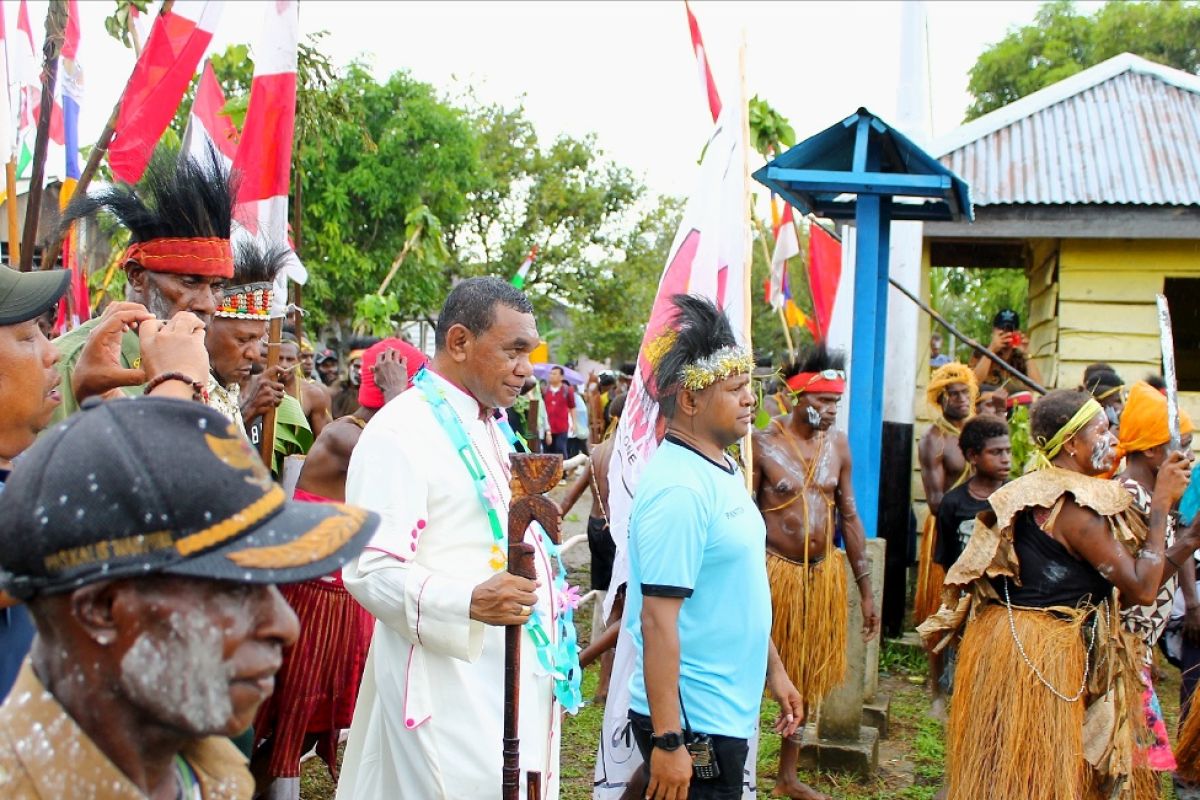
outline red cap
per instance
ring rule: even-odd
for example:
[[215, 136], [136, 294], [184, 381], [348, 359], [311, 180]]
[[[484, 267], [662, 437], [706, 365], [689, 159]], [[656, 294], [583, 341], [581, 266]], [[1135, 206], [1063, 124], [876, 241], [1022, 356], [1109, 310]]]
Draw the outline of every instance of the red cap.
[[367, 348], [362, 357], [363, 370], [358, 395], [359, 404], [365, 408], [378, 409], [384, 405], [384, 396], [382, 390], [376, 384], [373, 367], [380, 354], [387, 350], [397, 350], [406, 360], [406, 370], [409, 386], [411, 386], [413, 377], [427, 362], [426, 356], [413, 346], [397, 338], [387, 338]]

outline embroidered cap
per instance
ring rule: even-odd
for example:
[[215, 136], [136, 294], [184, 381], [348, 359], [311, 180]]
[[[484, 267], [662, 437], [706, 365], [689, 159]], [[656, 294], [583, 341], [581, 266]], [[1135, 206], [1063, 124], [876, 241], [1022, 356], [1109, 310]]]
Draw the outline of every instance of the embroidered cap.
[[96, 581], [159, 573], [255, 584], [299, 582], [332, 573], [361, 550], [378, 525], [378, 515], [344, 505], [289, 502], [251, 447], [223, 415], [198, 403], [158, 398], [139, 398], [105, 403], [84, 403], [84, 410], [46, 432], [24, 455], [0, 496], [0, 588], [19, 599], [62, 592]]

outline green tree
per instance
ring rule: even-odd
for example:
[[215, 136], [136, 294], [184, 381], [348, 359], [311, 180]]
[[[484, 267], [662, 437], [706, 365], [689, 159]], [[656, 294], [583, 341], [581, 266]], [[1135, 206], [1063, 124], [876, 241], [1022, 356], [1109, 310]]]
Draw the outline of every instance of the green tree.
[[1200, 4], [1193, 2], [1130, 2], [1111, 0], [1091, 15], [1080, 14], [1071, 0], [1054, 0], [1041, 6], [1032, 24], [1009, 30], [1005, 37], [985, 50], [971, 69], [968, 88], [975, 100], [967, 111], [966, 120], [978, 117], [1123, 52], [1129, 52], [1192, 73], [1200, 72]]
[[[935, 267], [931, 270], [931, 306], [964, 333], [985, 346], [991, 341], [991, 322], [996, 312], [1004, 308], [1016, 309], [1026, 327], [1029, 319], [1028, 282], [1023, 269]], [[973, 355], [969, 348], [948, 334], [943, 334], [944, 352], [964, 362]], [[941, 330], [941, 326], [932, 323], [934, 332]]]
[[621, 241], [617, 252], [597, 268], [588, 284], [580, 286], [575, 295], [576, 304], [569, 312], [571, 327], [561, 343], [565, 360], [585, 355], [598, 359], [611, 358], [614, 364], [632, 361], [636, 358], [661, 276], [682, 214], [684, 203], [679, 198], [663, 197], [655, 207], [641, 216]]
[[[466, 211], [458, 220], [443, 220], [452, 261], [458, 275], [494, 274], [510, 278], [535, 244], [539, 251], [525, 284], [539, 318], [541, 332], [555, 345], [566, 345], [557, 338], [555, 322], [577, 318], [571, 309], [586, 309], [597, 296], [597, 287], [609, 285], [611, 265], [639, 234], [638, 204], [645, 191], [629, 170], [606, 159], [592, 134], [581, 138], [562, 135], [547, 144], [540, 142], [522, 107], [474, 106], [470, 113], [480, 155], [473, 185], [466, 196]], [[599, 359], [609, 355], [598, 342], [588, 353]], [[624, 323], [617, 317], [612, 324], [618, 328]], [[650, 289], [652, 296], [658, 272]]]
[[[376, 291], [418, 227], [422, 238], [432, 217], [440, 227], [460, 226], [468, 208], [467, 193], [477, 185], [478, 146], [465, 113], [440, 99], [433, 88], [400, 71], [381, 84], [374, 80], [363, 66], [355, 64], [329, 89], [353, 111], [351, 117], [334, 122], [299, 144], [298, 158], [303, 177], [304, 260], [311, 274], [304, 298], [315, 322], [352, 318], [355, 300]], [[420, 318], [439, 307], [454, 273], [453, 264], [443, 259], [440, 266], [423, 257], [403, 260], [383, 295], [396, 298], [392, 307], [397, 318]], [[429, 253], [440, 253], [440, 240], [422, 248]], [[412, 214], [423, 207], [420, 225]]]

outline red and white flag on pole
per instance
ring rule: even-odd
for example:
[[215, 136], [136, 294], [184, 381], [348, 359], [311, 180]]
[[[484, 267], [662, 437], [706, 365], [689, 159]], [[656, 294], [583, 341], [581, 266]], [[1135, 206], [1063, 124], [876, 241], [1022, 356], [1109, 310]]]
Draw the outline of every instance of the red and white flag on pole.
[[[234, 219], [247, 234], [271, 244], [282, 245], [288, 242], [288, 199], [292, 161], [296, 96], [296, 75], [299, 32], [298, 5], [294, 0], [278, 0], [267, 5], [261, 42], [254, 52], [255, 67], [247, 116], [234, 160], [234, 168], [240, 175], [241, 181]], [[282, 316], [286, 307], [287, 278], [303, 284], [308, 276], [295, 254], [276, 280], [272, 316]]]
[[113, 174], [118, 180], [133, 183], [141, 178], [159, 140], [171, 121], [210, 43], [223, 7], [221, 0], [177, 0], [168, 11], [159, 12], [122, 97], [114, 138], [109, 148], [109, 161]]
[[686, 0], [685, 5], [693, 50], [697, 61], [698, 71], [701, 83], [704, 89], [714, 122], [719, 118], [722, 106], [703, 43], [698, 22]]
[[792, 205], [785, 203], [783, 211], [774, 229], [775, 245], [770, 268], [770, 288], [768, 300], [773, 310], [783, 309], [789, 297], [787, 270], [787, 260], [800, 254], [800, 249], [793, 217]]
[[206, 62], [197, 87], [184, 139], [183, 149], [194, 159], [206, 159], [214, 150], [227, 168], [231, 168], [237, 151], [240, 133], [230, 117], [222, 112], [226, 99], [210, 62]]

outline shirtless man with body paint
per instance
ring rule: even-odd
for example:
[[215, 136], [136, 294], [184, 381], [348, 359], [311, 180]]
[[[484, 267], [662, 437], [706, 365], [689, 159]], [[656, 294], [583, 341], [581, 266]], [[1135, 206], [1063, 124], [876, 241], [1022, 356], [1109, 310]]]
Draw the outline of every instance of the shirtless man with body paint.
[[[880, 627], [871, 587], [864, 530], [856, 508], [851, 482], [851, 459], [846, 434], [833, 430], [838, 404], [844, 391], [845, 377], [837, 360], [821, 349], [808, 356], [800, 370], [786, 379], [795, 402], [791, 414], [773, 418], [769, 426], [753, 434], [753, 493], [766, 522], [768, 558], [774, 613], [773, 638], [790, 677], [812, 710], [844, 678], [848, 612], [843, 561], [847, 557], [862, 600], [864, 640], [875, 637]], [[826, 796], [798, 781], [796, 769], [800, 746], [799, 736], [782, 741], [779, 772], [774, 795], [808, 800], [820, 800]], [[845, 556], [833, 542], [839, 521], [846, 548]]]

